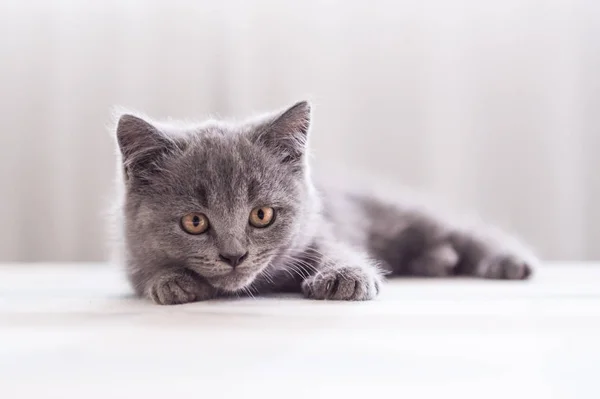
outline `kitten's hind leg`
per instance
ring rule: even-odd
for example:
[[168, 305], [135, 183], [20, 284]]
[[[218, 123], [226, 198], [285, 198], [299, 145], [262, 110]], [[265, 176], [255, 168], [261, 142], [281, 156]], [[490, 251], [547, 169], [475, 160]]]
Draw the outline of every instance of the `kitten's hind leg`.
[[375, 241], [372, 247], [374, 255], [381, 260], [389, 271], [396, 275], [428, 277], [445, 277], [455, 275], [463, 275], [483, 278], [519, 280], [528, 278], [538, 263], [537, 259], [514, 239], [500, 232], [486, 228], [468, 229], [460, 229], [442, 221], [430, 217], [414, 218], [410, 225], [406, 226], [391, 239]]
[[406, 270], [410, 275], [430, 277], [444, 277], [457, 274], [457, 267], [459, 264], [459, 256], [453, 246], [449, 243], [442, 242], [437, 245], [425, 249], [424, 253], [409, 261], [406, 266]]
[[372, 241], [372, 248], [374, 255], [383, 261], [387, 269], [393, 274], [397, 275], [427, 277], [445, 277], [457, 274], [457, 269], [460, 259], [459, 254], [453, 244], [449, 239], [446, 231], [441, 226], [426, 220], [419, 219], [404, 227], [390, 238], [386, 238]]
[[451, 238], [459, 254], [461, 259], [457, 269], [459, 274], [492, 279], [524, 280], [530, 277], [540, 261], [533, 254], [513, 238], [498, 231], [479, 229], [458, 231], [452, 234]]

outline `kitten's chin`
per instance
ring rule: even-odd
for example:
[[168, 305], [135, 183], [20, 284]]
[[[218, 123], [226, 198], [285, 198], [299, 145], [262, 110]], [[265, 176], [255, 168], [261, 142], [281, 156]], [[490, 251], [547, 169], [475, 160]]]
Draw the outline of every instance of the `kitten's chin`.
[[255, 279], [258, 273], [240, 273], [235, 271], [225, 275], [207, 278], [207, 281], [214, 287], [221, 290], [228, 292], [236, 292], [242, 290], [250, 285]]

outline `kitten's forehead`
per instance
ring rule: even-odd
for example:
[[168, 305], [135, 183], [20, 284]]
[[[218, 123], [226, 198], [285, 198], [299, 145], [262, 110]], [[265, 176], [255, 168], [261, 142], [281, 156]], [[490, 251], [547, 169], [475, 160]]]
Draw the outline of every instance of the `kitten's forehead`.
[[199, 132], [195, 137], [191, 138], [187, 149], [180, 159], [175, 160], [174, 168], [185, 186], [187, 192], [207, 207], [214, 208], [234, 209], [240, 205], [268, 200], [273, 201], [278, 200], [285, 189], [290, 190], [290, 177], [275, 158], [258, 146], [252, 143], [242, 133], [213, 130], [206, 132]]

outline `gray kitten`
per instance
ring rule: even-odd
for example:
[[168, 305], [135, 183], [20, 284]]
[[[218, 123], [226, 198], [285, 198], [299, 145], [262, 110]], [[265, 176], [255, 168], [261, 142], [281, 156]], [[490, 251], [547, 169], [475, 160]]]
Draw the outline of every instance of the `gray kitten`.
[[338, 300], [369, 300], [378, 296], [385, 274], [437, 277], [459, 275], [498, 279], [527, 279], [537, 262], [536, 258], [511, 238], [482, 229], [474, 229], [448, 221], [418, 203], [411, 203], [402, 196], [386, 198], [387, 188], [379, 195], [374, 187], [353, 188], [342, 179], [312, 180], [308, 164], [307, 143], [311, 109], [307, 102], [300, 102], [286, 110], [237, 124], [212, 120], [198, 125], [160, 124], [126, 113], [119, 118], [116, 131], [119, 146], [122, 196], [120, 206], [124, 261], [129, 279], [136, 293], [159, 304], [178, 304], [235, 294], [257, 294], [271, 292], [302, 292], [306, 298]]

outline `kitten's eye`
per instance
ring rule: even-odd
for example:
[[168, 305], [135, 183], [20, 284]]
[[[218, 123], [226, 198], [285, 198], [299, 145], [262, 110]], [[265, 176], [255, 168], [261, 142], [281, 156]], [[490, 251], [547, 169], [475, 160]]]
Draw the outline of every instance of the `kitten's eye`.
[[190, 234], [196, 235], [204, 233], [208, 229], [209, 225], [208, 218], [204, 214], [200, 213], [191, 213], [182, 217], [181, 222], [181, 226], [184, 231]]
[[264, 228], [270, 225], [274, 220], [275, 213], [273, 208], [269, 207], [259, 207], [253, 209], [250, 214], [249, 221], [251, 225], [257, 228]]

